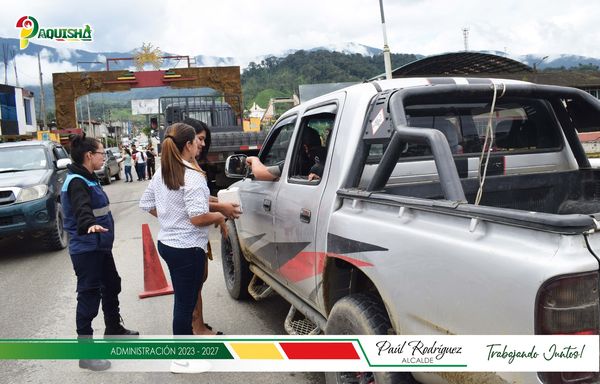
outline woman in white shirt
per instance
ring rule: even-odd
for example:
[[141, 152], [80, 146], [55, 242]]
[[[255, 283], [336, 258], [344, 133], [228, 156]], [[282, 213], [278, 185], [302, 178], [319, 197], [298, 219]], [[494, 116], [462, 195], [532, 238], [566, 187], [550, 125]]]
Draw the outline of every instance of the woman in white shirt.
[[198, 151], [198, 146], [194, 128], [186, 124], [176, 123], [167, 129], [162, 146], [161, 168], [151, 180], [140, 201], [140, 207], [158, 218], [160, 225], [158, 237], [158, 251], [168, 265], [174, 290], [173, 335], [192, 335], [192, 315], [203, 279], [209, 228], [211, 224], [217, 224], [224, 228], [225, 216], [217, 212], [209, 212], [209, 190], [207, 186], [205, 174], [195, 164], [194, 159]]

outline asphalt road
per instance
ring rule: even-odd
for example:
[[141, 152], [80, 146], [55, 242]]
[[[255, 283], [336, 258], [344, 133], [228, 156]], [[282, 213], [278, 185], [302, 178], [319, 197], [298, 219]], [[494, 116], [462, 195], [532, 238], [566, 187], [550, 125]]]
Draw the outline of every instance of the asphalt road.
[[[0, 338], [75, 338], [76, 280], [67, 250], [52, 252], [44, 251], [36, 239], [21, 239], [0, 240]], [[132, 182], [115, 181], [104, 188], [111, 200], [111, 207], [116, 224], [116, 238], [114, 246], [115, 261], [122, 279], [121, 312], [127, 327], [138, 330], [145, 335], [171, 335], [173, 295], [141, 299], [137, 296], [143, 289], [143, 261], [141, 225], [148, 222], [154, 237], [158, 231], [157, 220], [139, 209], [137, 203], [148, 182]], [[7, 383], [128, 383], [197, 383], [308, 383], [315, 384], [324, 383], [324, 375], [320, 373], [225, 373], [211, 372], [189, 375], [175, 375], [168, 372], [123, 372], [128, 368], [125, 361], [114, 361], [111, 370], [99, 373], [79, 369], [76, 361], [66, 360], [56, 361], [32, 360], [6, 361], [0, 361], [0, 383]], [[285, 335], [283, 323], [290, 306], [277, 295], [260, 302], [238, 302], [230, 298], [225, 288], [221, 267], [219, 233], [213, 229], [211, 238], [215, 259], [209, 263], [209, 277], [203, 290], [205, 321], [228, 335]], [[95, 334], [103, 334], [104, 327], [101, 312], [93, 324]], [[162, 264], [168, 279], [168, 269]]]

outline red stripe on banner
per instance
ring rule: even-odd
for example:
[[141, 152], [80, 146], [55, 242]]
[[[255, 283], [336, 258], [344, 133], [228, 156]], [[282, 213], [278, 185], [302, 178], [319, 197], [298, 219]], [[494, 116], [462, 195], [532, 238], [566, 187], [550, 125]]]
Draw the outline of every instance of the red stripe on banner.
[[360, 360], [360, 358], [351, 342], [279, 342], [280, 345], [289, 359], [328, 359], [351, 360]]

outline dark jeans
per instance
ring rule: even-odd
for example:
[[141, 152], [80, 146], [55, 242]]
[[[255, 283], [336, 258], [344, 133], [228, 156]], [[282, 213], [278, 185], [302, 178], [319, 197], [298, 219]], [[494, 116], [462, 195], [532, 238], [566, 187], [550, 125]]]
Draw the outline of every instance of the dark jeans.
[[77, 298], [76, 319], [77, 335], [82, 336], [93, 334], [92, 321], [98, 313], [101, 301], [106, 325], [119, 324], [120, 316], [118, 295], [121, 291], [121, 279], [116, 269], [112, 252], [97, 251], [73, 255], [70, 255], [77, 278]]
[[201, 289], [204, 272], [206, 255], [203, 249], [199, 248], [174, 248], [166, 245], [159, 241], [158, 244], [158, 250], [161, 256], [166, 262], [168, 266], [174, 291], [173, 330], [173, 335], [192, 335], [192, 316], [197, 300], [200, 287]]
[[155, 172], [155, 164], [154, 160], [152, 161], [147, 161], [147, 167], [148, 179], [151, 179], [153, 176]]
[[145, 162], [143, 163], [136, 163], [135, 167], [138, 178], [138, 180], [142, 180], [146, 178], [146, 164]]
[[125, 166], [124, 168], [125, 178], [126, 176], [126, 181], [133, 181], [133, 179], [131, 171], [132, 166]]

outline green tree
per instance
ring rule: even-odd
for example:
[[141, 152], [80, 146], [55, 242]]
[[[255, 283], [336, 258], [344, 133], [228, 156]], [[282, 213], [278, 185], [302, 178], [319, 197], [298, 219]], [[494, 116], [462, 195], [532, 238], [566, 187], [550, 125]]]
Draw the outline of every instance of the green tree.
[[[327, 83], [332, 82], [360, 82], [376, 76], [384, 72], [383, 54], [370, 57], [357, 54], [346, 54], [324, 50], [310, 51], [300, 50], [283, 58], [267, 57], [259, 63], [251, 62], [241, 75], [242, 85], [246, 109], [254, 102], [264, 107], [264, 100], [276, 96], [267, 96], [261, 91], [267, 91], [267, 95], [274, 94], [279, 91], [282, 97], [290, 97], [293, 93], [297, 93], [299, 84]], [[394, 69], [417, 59], [416, 55], [398, 54], [392, 54], [391, 58]]]
[[143, 126], [145, 127], [141, 128], [141, 132], [147, 136], [149, 144], [150, 142], [151, 144], [151, 135], [152, 131], [151, 127], [147, 126]]

